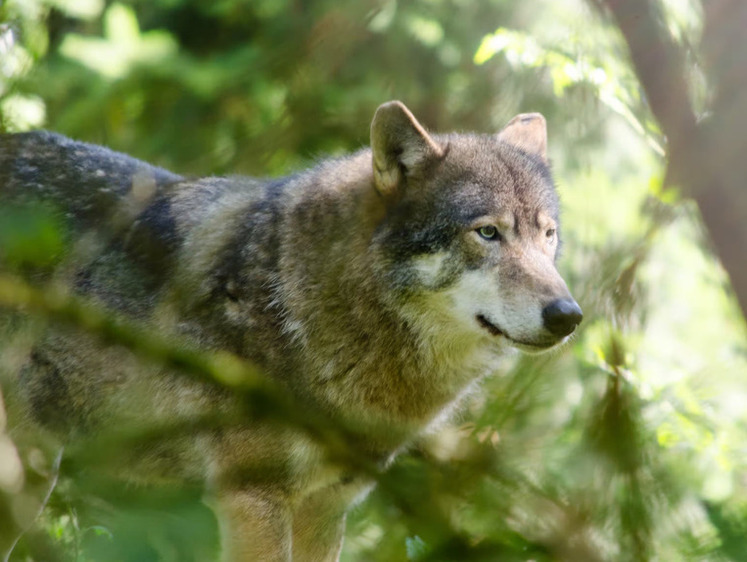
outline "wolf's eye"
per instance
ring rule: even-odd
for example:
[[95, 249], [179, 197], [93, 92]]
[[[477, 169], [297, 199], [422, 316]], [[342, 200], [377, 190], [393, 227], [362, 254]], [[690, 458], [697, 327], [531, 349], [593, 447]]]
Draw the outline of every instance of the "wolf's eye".
[[556, 229], [552, 228], [546, 231], [546, 236], [549, 242], [551, 242], [555, 239]]
[[500, 235], [497, 228], [491, 225], [487, 225], [477, 229], [478, 234], [485, 240], [496, 240], [500, 239]]

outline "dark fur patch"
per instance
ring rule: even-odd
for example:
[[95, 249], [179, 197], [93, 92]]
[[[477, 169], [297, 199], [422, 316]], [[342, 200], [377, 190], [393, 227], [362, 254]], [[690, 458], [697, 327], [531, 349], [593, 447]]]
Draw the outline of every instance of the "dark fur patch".
[[176, 221], [171, 211], [171, 199], [162, 192], [157, 195], [155, 199], [137, 218], [132, 228], [128, 234], [125, 250], [134, 263], [140, 264], [144, 270], [156, 272], [159, 278], [164, 279], [173, 272], [175, 254], [183, 240], [177, 229]]
[[28, 384], [38, 391], [28, 393], [32, 415], [38, 420], [52, 427], [65, 428], [76, 422], [80, 422], [80, 419], [75, 419], [75, 413], [70, 411], [71, 400], [66, 379], [57, 366], [37, 350], [31, 353], [31, 362], [24, 367], [20, 374], [20, 380], [22, 384]]

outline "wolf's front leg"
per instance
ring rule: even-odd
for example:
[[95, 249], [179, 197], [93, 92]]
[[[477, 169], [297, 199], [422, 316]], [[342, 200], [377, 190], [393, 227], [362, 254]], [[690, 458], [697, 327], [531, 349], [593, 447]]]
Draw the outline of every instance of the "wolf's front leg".
[[303, 498], [293, 508], [293, 562], [335, 562], [339, 559], [342, 548], [345, 525], [346, 512], [350, 507], [363, 499], [374, 487], [374, 482], [357, 478], [343, 478], [336, 483], [320, 488]]
[[293, 562], [337, 562], [341, 551], [345, 525], [345, 515], [347, 503], [342, 500], [338, 491], [331, 487], [327, 487], [316, 491], [303, 499], [293, 512]]
[[216, 509], [220, 526], [222, 554], [221, 561], [226, 562], [290, 562], [292, 558], [291, 535], [291, 515], [285, 495], [278, 492], [260, 488], [248, 489], [225, 489], [218, 492]]

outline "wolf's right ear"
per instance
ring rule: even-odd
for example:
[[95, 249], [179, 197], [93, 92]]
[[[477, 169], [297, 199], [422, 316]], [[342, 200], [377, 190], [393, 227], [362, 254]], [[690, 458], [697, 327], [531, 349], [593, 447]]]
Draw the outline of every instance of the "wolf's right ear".
[[443, 157], [445, 150], [432, 139], [404, 104], [398, 101], [390, 101], [379, 106], [372, 121], [371, 128], [371, 144], [373, 156], [373, 166], [374, 180], [377, 190], [386, 198], [395, 193], [405, 177], [433, 159]]

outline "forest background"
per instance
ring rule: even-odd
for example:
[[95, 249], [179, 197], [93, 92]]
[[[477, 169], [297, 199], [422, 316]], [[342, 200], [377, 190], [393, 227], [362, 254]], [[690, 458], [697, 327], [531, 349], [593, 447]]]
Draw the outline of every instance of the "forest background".
[[[7, 0], [0, 4], [0, 129], [8, 132], [45, 128], [110, 147], [183, 174], [285, 175], [323, 158], [367, 146], [370, 120], [379, 103], [400, 98], [429, 130], [496, 132], [518, 112], [539, 111], [549, 120], [549, 152], [561, 197], [564, 245], [559, 267], [586, 315], [578, 334], [560, 353], [520, 360], [488, 381], [451, 427], [419, 444], [396, 462], [377, 491], [351, 513], [343, 555], [345, 561], [450, 560], [747, 560], [747, 330], [742, 312], [747, 248], [744, 176], [745, 67], [747, 15], [737, 0], [715, 0], [705, 7], [694, 0], [584, 2], [580, 0], [366, 0], [342, 3], [337, 0], [139, 0]], [[213, 514], [193, 498], [169, 498], [168, 517], [156, 501], [135, 503], [128, 495], [69, 485], [63, 476], [38, 524], [17, 547], [17, 560], [202, 560], [217, 540]], [[0, 282], [18, 261], [44, 261], [59, 251], [60, 240], [41, 225], [0, 212]], [[8, 499], [21, 493], [11, 456], [0, 456], [0, 494]], [[12, 361], [13, 341], [0, 341], [0, 380]], [[0, 307], [22, 308], [16, 294], [0, 283]]]

